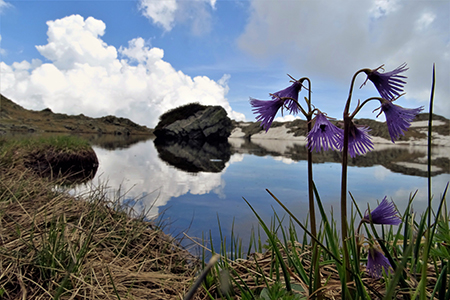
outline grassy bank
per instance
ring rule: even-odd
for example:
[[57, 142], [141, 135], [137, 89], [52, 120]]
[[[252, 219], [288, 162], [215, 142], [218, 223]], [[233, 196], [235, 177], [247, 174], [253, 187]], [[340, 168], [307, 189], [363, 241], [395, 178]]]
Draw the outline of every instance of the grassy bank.
[[165, 234], [156, 225], [141, 218], [131, 218], [129, 209], [121, 206], [120, 199], [108, 199], [106, 191], [99, 188], [77, 198], [65, 193], [57, 192], [54, 186], [62, 181], [40, 177], [32, 168], [26, 167], [30, 152], [37, 153], [44, 150], [66, 155], [89, 151], [89, 145], [81, 140], [70, 138], [63, 139], [10, 141], [0, 140], [0, 288], [0, 299], [181, 299], [190, 286], [197, 271], [196, 259], [178, 245], [176, 240]]

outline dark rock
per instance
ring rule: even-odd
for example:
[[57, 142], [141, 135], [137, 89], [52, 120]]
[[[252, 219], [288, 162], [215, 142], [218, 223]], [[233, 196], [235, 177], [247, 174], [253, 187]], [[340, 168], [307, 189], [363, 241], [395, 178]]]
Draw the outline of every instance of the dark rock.
[[230, 135], [233, 128], [231, 120], [228, 117], [225, 109], [220, 106], [205, 106], [195, 103], [176, 108], [160, 116], [160, 121], [153, 132], [159, 140], [164, 140], [187, 141], [196, 140], [212, 142], [226, 140]]

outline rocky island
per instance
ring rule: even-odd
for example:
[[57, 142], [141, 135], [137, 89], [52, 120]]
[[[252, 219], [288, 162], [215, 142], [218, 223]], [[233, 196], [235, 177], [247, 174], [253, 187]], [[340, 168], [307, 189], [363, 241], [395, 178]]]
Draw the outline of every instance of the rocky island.
[[160, 120], [155, 128], [154, 133], [158, 139], [181, 141], [207, 141], [211, 142], [218, 141], [223, 141], [227, 139], [231, 133], [232, 129], [232, 122], [228, 117], [225, 109], [220, 106], [207, 106], [196, 103], [191, 103], [169, 111], [160, 116]]
[[233, 129], [232, 122], [227, 115], [226, 110], [219, 106], [206, 106], [195, 103], [191, 103], [166, 112], [160, 116], [160, 120], [154, 131], [156, 138], [154, 142], [159, 154], [160, 158], [175, 167], [188, 172], [219, 172], [225, 167], [225, 163], [229, 160], [231, 151], [228, 139]]

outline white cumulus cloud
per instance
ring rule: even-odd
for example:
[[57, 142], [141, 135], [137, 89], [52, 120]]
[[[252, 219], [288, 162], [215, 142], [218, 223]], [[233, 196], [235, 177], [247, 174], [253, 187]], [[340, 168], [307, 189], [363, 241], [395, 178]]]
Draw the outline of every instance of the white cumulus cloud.
[[72, 15], [72, 16], [52, 21], [47, 21], [48, 29], [47, 33], [48, 37], [48, 45], [36, 46], [39, 53], [52, 62], [57, 67], [64, 70], [73, 69], [76, 64], [88, 64], [91, 66], [105, 66], [114, 62], [117, 57], [117, 52], [114, 46], [108, 46], [100, 37], [104, 35], [106, 27], [105, 22], [89, 17], [85, 20], [81, 15]]
[[157, 124], [159, 115], [168, 110], [187, 103], [196, 102], [206, 105], [222, 105], [232, 119], [245, 120], [244, 115], [233, 111], [226, 97], [228, 90], [227, 82], [229, 75], [225, 74], [218, 82], [204, 76], [191, 77], [172, 67], [170, 63], [163, 60], [164, 50], [150, 46], [140, 37], [129, 41], [128, 46], [117, 49], [107, 44], [101, 39], [106, 27], [104, 23], [91, 17], [85, 19], [77, 14], [53, 21], [48, 21], [48, 44], [35, 47], [47, 59], [44, 63], [36, 58], [31, 63], [26, 61], [10, 64], [0, 63], [2, 77], [0, 79], [2, 94], [28, 109], [42, 109], [48, 107], [55, 112], [71, 114], [83, 114], [94, 117], [98, 117], [110, 114], [128, 118], [138, 123], [153, 127]]

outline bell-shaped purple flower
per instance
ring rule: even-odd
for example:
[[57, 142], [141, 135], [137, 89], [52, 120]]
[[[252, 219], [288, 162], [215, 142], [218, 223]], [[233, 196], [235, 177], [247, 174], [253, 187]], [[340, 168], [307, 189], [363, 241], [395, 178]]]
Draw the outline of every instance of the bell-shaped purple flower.
[[369, 275], [374, 278], [381, 278], [382, 276], [383, 268], [386, 273], [390, 270], [392, 270], [392, 267], [388, 259], [379, 251], [373, 247], [371, 246], [369, 249], [367, 265], [366, 269]]
[[[377, 71], [383, 66], [376, 69], [366, 72], [367, 76], [366, 82], [370, 80], [375, 86], [382, 98], [389, 100], [392, 100], [399, 96], [403, 91], [403, 86], [407, 83], [403, 80], [407, 77], [399, 74], [407, 70], [406, 63], [404, 63], [394, 70], [390, 72], [381, 73]], [[366, 83], [364, 82], [363, 85]]]
[[261, 125], [267, 132], [269, 129], [273, 121], [275, 116], [280, 108], [283, 106], [284, 102], [281, 98], [276, 98], [273, 100], [266, 101], [250, 98], [250, 103], [253, 107], [253, 111], [259, 115], [255, 118], [259, 121], [261, 121]]
[[315, 122], [313, 127], [308, 134], [307, 138], [308, 140], [307, 145], [309, 150], [311, 151], [315, 149], [318, 153], [321, 147], [326, 151], [329, 149], [327, 148], [340, 150], [340, 142], [343, 137], [343, 130], [337, 127], [328, 120], [326, 116], [322, 113], [318, 113], [316, 117], [314, 118]]
[[423, 109], [423, 107], [412, 109], [404, 108], [400, 106], [393, 104], [392, 101], [386, 100], [381, 102], [381, 110], [385, 115], [389, 133], [391, 138], [391, 142], [395, 142], [400, 136], [405, 134], [403, 133], [408, 130], [413, 120]]
[[393, 202], [388, 202], [386, 195], [381, 203], [375, 209], [370, 212], [367, 212], [361, 222], [368, 222], [366, 223], [372, 222], [372, 224], [396, 225], [401, 224], [401, 218], [397, 216], [397, 211], [395, 206]]
[[271, 95], [273, 100], [265, 101], [250, 98], [250, 103], [253, 108], [254, 113], [259, 115], [255, 118], [259, 121], [261, 121], [261, 125], [267, 132], [269, 129], [273, 121], [275, 116], [280, 108], [286, 107], [288, 111], [293, 114], [297, 114], [299, 110], [298, 103], [298, 95], [301, 89], [302, 85], [302, 81], [294, 81], [292, 85], [287, 88], [272, 94]]
[[[373, 142], [372, 142], [369, 134], [370, 128], [366, 126], [357, 126], [351, 121], [349, 130], [348, 147], [348, 151], [349, 155], [353, 158], [357, 155], [363, 155], [369, 151], [373, 150]], [[341, 148], [342, 150], [342, 145]]]
[[283, 98], [291, 98], [296, 100], [294, 101], [290, 99], [286, 99], [285, 103], [284, 104], [290, 112], [292, 114], [297, 114], [299, 110], [298, 103], [298, 96], [302, 86], [302, 82], [300, 81], [294, 81], [292, 85], [284, 89], [273, 94], [272, 95], [272, 99]]

